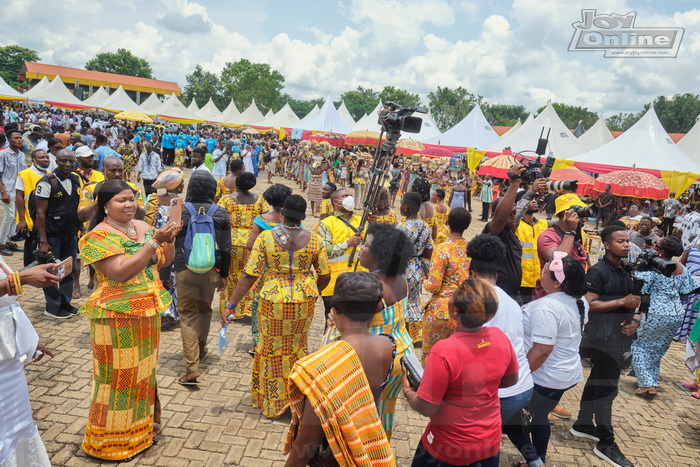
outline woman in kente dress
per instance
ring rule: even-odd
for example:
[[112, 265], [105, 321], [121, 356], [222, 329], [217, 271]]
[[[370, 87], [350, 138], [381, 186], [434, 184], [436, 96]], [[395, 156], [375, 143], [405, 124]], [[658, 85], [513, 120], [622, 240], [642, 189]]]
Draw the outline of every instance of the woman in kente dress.
[[446, 194], [444, 190], [438, 187], [431, 195], [431, 201], [434, 206], [433, 223], [435, 226], [435, 245], [438, 245], [446, 241], [450, 234], [450, 231], [447, 225], [447, 219], [450, 212], [450, 209], [444, 202]]
[[323, 241], [319, 235], [304, 229], [300, 222], [305, 218], [306, 202], [300, 195], [290, 195], [285, 201], [283, 210], [284, 222], [258, 236], [242, 276], [231, 296], [223, 314], [223, 319], [227, 320], [253, 286], [258, 277], [264, 272], [266, 280], [260, 293], [258, 312], [259, 340], [255, 350], [251, 386], [252, 405], [260, 410], [265, 417], [278, 418], [288, 409], [290, 403], [287, 388], [287, 379], [294, 363], [308, 354], [308, 333], [313, 317], [316, 300], [330, 280], [330, 267]]
[[[220, 291], [220, 313], [224, 313], [227, 299], [236, 287], [247, 261], [248, 253], [246, 246], [254, 221], [260, 215], [268, 211], [268, 207], [263, 198], [249, 191], [256, 186], [257, 178], [251, 172], [243, 172], [237, 176], [236, 181], [237, 191], [221, 198], [218, 203], [228, 212], [231, 224], [231, 262], [226, 287]], [[252, 299], [252, 293], [241, 301], [233, 316], [233, 319], [240, 319], [246, 316], [250, 316], [250, 308], [249, 303]]]

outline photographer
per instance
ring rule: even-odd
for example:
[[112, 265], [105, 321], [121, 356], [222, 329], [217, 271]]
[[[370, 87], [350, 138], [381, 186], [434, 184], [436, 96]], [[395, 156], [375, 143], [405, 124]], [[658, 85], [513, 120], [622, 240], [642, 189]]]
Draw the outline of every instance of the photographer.
[[521, 174], [527, 169], [521, 164], [514, 164], [509, 171], [511, 182], [506, 194], [499, 202], [492, 219], [484, 228], [482, 233], [497, 236], [506, 246], [506, 255], [505, 260], [499, 263], [497, 285], [515, 300], [518, 295], [522, 277], [522, 245], [515, 233], [519, 220], [528, 206], [531, 200], [545, 189], [545, 179], [539, 179], [534, 182], [518, 204], [518, 210], [515, 206], [516, 196], [522, 182]]
[[652, 400], [656, 395], [660, 362], [669, 347], [674, 335], [681, 325], [684, 317], [684, 310], [680, 295], [691, 293], [698, 288], [698, 284], [688, 270], [680, 263], [672, 261], [672, 257], [681, 255], [683, 251], [680, 241], [674, 237], [667, 236], [656, 240], [652, 248], [662, 261], [670, 262], [675, 268], [670, 276], [665, 275], [656, 270], [634, 271], [634, 277], [645, 281], [642, 291], [643, 295], [650, 294], [649, 310], [644, 316], [638, 331], [637, 338], [632, 345], [633, 358], [632, 363], [639, 386], [634, 394]]
[[623, 226], [607, 226], [601, 233], [601, 238], [606, 250], [604, 258], [591, 268], [585, 276], [589, 292], [584, 296], [590, 305], [589, 320], [584, 336], [588, 342], [581, 344], [581, 354], [591, 358], [591, 370], [583, 391], [578, 419], [570, 430], [574, 436], [596, 441], [595, 454], [612, 465], [634, 467], [623, 455], [616, 444], [612, 424], [612, 404], [618, 393], [618, 384], [625, 353], [629, 348], [640, 323], [641, 314], [635, 312], [641, 302], [641, 296], [631, 294], [634, 289], [632, 275], [622, 267], [622, 260], [628, 256], [630, 246], [628, 233]]

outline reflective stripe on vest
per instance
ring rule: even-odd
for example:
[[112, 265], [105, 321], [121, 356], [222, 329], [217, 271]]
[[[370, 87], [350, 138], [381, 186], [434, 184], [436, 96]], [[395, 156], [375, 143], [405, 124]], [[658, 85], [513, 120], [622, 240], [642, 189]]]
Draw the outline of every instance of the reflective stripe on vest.
[[521, 287], [535, 287], [541, 272], [541, 267], [537, 250], [537, 239], [542, 232], [548, 229], [548, 223], [546, 219], [540, 219], [532, 226], [521, 220], [515, 232], [516, 237], [520, 240], [522, 247], [522, 258], [521, 262], [523, 274], [522, 274]]

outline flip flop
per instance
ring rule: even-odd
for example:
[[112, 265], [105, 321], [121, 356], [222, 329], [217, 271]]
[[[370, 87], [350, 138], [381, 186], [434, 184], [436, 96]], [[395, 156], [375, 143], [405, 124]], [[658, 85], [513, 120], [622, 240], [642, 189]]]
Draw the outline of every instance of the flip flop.
[[700, 399], [700, 392], [696, 391], [690, 394], [691, 396], [697, 399]]
[[181, 385], [186, 386], [196, 386], [200, 384], [197, 378], [195, 378], [188, 380], [183, 376], [179, 378], [177, 382]]
[[680, 385], [685, 389], [687, 389], [692, 391], [696, 391], [698, 390], [698, 386], [697, 383], [693, 382], [684, 382]]

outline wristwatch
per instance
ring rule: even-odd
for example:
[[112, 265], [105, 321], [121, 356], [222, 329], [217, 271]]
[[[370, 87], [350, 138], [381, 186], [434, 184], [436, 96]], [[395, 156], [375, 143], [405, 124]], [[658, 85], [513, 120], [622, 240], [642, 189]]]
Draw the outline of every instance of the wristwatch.
[[566, 232], [565, 230], [565, 235], [577, 236], [576, 235], [576, 231], [572, 230], [567, 230]]

